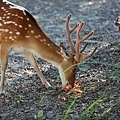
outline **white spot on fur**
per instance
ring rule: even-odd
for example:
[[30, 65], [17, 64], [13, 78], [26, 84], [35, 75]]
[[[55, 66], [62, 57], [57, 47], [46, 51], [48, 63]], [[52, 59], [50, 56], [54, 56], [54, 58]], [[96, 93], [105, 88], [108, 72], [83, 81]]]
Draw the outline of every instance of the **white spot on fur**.
[[15, 14], [16, 18], [18, 15], [19, 14]]
[[[40, 38], [41, 36], [42, 35], [39, 35], [35, 36], [35, 38]], [[43, 43], [43, 40], [42, 41]]]
[[48, 46], [52, 46], [49, 44], [48, 42]]
[[14, 36], [15, 39], [18, 37]]
[[9, 36], [9, 39], [12, 39], [12, 36]]
[[18, 26], [18, 24], [16, 23], [13, 24], [16, 26]]
[[44, 42], [46, 42], [46, 39], [43, 39]]
[[8, 13], [7, 9], [5, 12]]
[[2, 7], [0, 8], [3, 10], [6, 8]]
[[11, 14], [11, 16], [15, 16], [15, 14]]
[[40, 41], [43, 42], [42, 38]]
[[11, 21], [8, 21], [4, 22], [4, 24], [9, 24], [13, 22]]
[[24, 26], [20, 25], [18, 26], [21, 28]]
[[38, 39], [38, 36], [35, 36], [36, 39]]
[[31, 33], [34, 33], [34, 30], [31, 30]]
[[38, 35], [39, 39], [41, 36], [42, 35]]
[[5, 17], [8, 19], [11, 17], [9, 16]]
[[14, 32], [10, 31], [9, 30], [9, 34], [12, 34]]
[[6, 14], [3, 15], [6, 16]]
[[9, 32], [9, 29], [4, 29], [4, 32]]
[[28, 21], [31, 19], [27, 18]]
[[19, 18], [23, 19], [23, 17], [21, 17]]
[[16, 32], [16, 35], [20, 35], [20, 32]]
[[2, 26], [2, 23], [0, 23], [0, 26]]
[[32, 25], [30, 24], [28, 24], [28, 27], [32, 27]]
[[54, 46], [54, 44], [51, 45]]
[[30, 36], [25, 36], [25, 38], [30, 38]]
[[4, 24], [14, 24], [15, 26], [19, 25], [13, 21], [4, 21]]
[[7, 13], [7, 15], [10, 15], [12, 13]]

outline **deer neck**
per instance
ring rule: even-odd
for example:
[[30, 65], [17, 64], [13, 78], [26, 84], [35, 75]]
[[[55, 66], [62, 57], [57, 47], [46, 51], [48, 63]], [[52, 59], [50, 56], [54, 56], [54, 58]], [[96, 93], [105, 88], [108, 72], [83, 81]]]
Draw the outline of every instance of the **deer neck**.
[[42, 30], [41, 34], [42, 33], [41, 37], [38, 39], [34, 41], [38, 44], [35, 45], [35, 47], [33, 43], [35, 42], [32, 43], [33, 47], [33, 50], [36, 55], [49, 62], [53, 64], [58, 68], [58, 64], [59, 66], [62, 61], [63, 63], [64, 58], [62, 56], [60, 51], [60, 47], [58, 46], [50, 40], [50, 39]]

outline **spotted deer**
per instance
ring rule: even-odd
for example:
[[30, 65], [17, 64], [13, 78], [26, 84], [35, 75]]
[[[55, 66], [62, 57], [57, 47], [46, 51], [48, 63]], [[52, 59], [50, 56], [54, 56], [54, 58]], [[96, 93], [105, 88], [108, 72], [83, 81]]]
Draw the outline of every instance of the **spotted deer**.
[[[74, 26], [73, 28], [69, 28], [69, 23], [71, 16], [72, 15], [68, 15], [66, 22], [66, 24], [67, 38], [70, 43], [71, 48], [73, 52], [66, 51], [63, 47], [62, 45], [58, 46], [45, 34], [39, 26], [34, 17], [24, 8], [20, 6], [14, 4], [6, 0], [0, 0], [0, 52], [1, 72], [0, 92], [3, 92], [4, 88], [5, 72], [7, 65], [8, 59], [8, 55], [10, 50], [14, 50], [23, 53], [34, 68], [40, 78], [43, 85], [47, 88], [51, 86], [45, 79], [42, 73], [39, 69], [36, 61], [34, 55], [35, 55], [49, 62], [57, 68], [58, 68], [60, 76], [62, 83], [62, 87], [65, 88], [68, 83], [73, 87], [74, 86], [76, 69], [77, 65], [76, 64], [85, 59], [88, 58], [94, 54], [97, 48], [97, 47], [90, 53], [86, 55], [80, 54], [83, 52], [87, 45], [82, 49], [82, 51], [79, 50], [79, 44], [83, 41], [89, 38], [93, 34], [93, 30], [87, 35], [83, 37], [80, 37], [79, 34], [84, 25], [84, 22], [79, 23]], [[76, 30], [76, 43], [75, 48], [71, 38], [71, 33]]]

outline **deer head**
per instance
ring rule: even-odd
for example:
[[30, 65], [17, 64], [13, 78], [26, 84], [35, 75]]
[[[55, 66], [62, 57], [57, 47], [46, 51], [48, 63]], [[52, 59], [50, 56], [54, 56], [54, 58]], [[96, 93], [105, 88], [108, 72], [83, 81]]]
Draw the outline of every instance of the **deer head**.
[[[88, 34], [86, 36], [82, 37], [79, 35], [85, 23], [83, 22], [77, 24], [72, 28], [70, 30], [69, 24], [71, 16], [71, 14], [69, 14], [66, 21], [66, 28], [67, 38], [69, 42], [71, 48], [71, 52], [67, 51], [66, 50], [64, 46], [60, 44], [61, 50], [61, 54], [63, 57], [65, 62], [66, 60], [68, 65], [66, 66], [68, 67], [62, 66], [66, 68], [63, 68], [64, 72], [65, 71], [66, 81], [68, 81], [69, 84], [70, 82], [70, 84], [73, 88], [74, 83], [76, 70], [77, 64], [78, 63], [81, 61], [90, 57], [94, 54], [97, 48], [96, 46], [95, 49], [90, 53], [86, 55], [83, 55], [82, 52], [84, 51], [88, 44], [85, 45], [82, 50], [79, 50], [79, 47], [80, 43], [89, 38], [94, 32], [95, 31], [92, 31]], [[75, 31], [76, 29], [76, 44], [74, 45], [72, 40], [71, 37], [71, 33]]]
[[118, 16], [116, 22], [115, 20], [115, 25], [118, 26], [120, 32], [120, 16]]

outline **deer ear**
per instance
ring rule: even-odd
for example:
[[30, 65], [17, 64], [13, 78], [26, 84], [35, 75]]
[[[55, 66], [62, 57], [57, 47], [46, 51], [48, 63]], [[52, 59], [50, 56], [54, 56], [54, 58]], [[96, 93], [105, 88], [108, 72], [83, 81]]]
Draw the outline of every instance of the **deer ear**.
[[60, 48], [62, 50], [60, 50], [62, 57], [65, 57], [63, 58], [69, 59], [70, 57], [68, 53], [61, 47]]
[[59, 47], [62, 47], [65, 51], [66, 49], [63, 42], [60, 42]]

